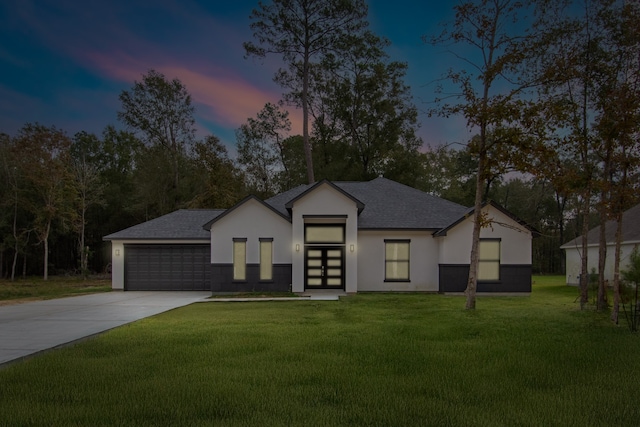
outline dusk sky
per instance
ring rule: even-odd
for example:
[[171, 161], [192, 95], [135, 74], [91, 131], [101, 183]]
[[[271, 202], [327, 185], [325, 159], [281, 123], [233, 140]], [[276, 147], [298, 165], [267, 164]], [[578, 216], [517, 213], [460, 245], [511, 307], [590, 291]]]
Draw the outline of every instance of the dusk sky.
[[[161, 72], [169, 79], [178, 78], [184, 83], [195, 104], [198, 135], [215, 134], [233, 151], [235, 143], [234, 131], [249, 117], [254, 117], [266, 102], [278, 102], [283, 90], [272, 81], [273, 73], [281, 65], [278, 58], [269, 56], [265, 62], [244, 58], [243, 42], [252, 40], [249, 16], [259, 0], [204, 1], [200, 0], [169, 1], [117, 0], [0, 0], [0, 131], [13, 135], [27, 122], [54, 125], [72, 135], [81, 130], [98, 134], [109, 124], [124, 128], [116, 119], [120, 105], [118, 96], [151, 68]], [[415, 104], [420, 110], [421, 136], [425, 144], [435, 145], [469, 139], [463, 118], [440, 119], [428, 118], [425, 112], [434, 97], [435, 81], [451, 64], [452, 56], [422, 43], [421, 35], [439, 33], [439, 22], [453, 18], [450, 2], [418, 2], [414, 0], [369, 0], [369, 26], [376, 34], [388, 38], [392, 44], [388, 51], [392, 60], [408, 62], [409, 68], [405, 82], [411, 86]], [[292, 111], [294, 133], [301, 133], [300, 112]]]

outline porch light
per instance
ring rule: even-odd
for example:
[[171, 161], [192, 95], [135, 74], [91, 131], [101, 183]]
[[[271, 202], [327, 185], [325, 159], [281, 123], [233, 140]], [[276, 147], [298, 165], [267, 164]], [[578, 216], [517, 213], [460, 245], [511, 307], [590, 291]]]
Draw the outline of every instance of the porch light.
[[356, 245], [352, 244], [350, 246], [350, 252], [354, 252], [355, 248], [355, 246]]
[[120, 256], [120, 249], [115, 249], [115, 254], [116, 256]]
[[296, 252], [299, 252], [300, 250], [300, 245], [298, 244], [296, 244], [295, 247]]

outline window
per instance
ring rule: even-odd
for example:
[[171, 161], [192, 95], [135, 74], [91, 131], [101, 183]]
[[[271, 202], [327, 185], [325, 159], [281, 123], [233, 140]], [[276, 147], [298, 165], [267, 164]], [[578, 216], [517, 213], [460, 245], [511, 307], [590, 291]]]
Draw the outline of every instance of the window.
[[410, 281], [410, 240], [385, 240], [385, 281]]
[[233, 281], [246, 281], [246, 238], [233, 238]]
[[273, 278], [272, 251], [273, 238], [260, 238], [260, 281], [271, 281]]
[[344, 225], [321, 225], [305, 225], [305, 243], [316, 244], [343, 244], [345, 241], [345, 229]]
[[479, 246], [479, 263], [477, 280], [481, 281], [498, 281], [500, 278], [500, 239], [480, 239]]

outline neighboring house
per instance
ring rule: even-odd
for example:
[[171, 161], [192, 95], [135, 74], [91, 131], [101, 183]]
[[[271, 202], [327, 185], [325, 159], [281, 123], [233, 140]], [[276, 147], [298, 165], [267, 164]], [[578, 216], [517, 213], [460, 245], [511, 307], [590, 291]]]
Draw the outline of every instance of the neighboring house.
[[[622, 240], [620, 270], [624, 270], [628, 266], [629, 256], [635, 247], [640, 245], [640, 204], [624, 212], [622, 222]], [[566, 264], [566, 283], [572, 285], [578, 285], [581, 271], [582, 237], [581, 236], [559, 247], [565, 250]], [[612, 220], [605, 223], [605, 233], [607, 245], [607, 253], [605, 267], [605, 279], [612, 284], [613, 280], [615, 249], [615, 234], [618, 222]], [[599, 258], [599, 241], [600, 225], [588, 231], [587, 238], [588, 252], [587, 250], [588, 272], [597, 271]]]
[[[228, 210], [181, 210], [104, 237], [112, 243], [112, 285], [114, 289], [137, 290], [210, 290], [216, 292], [265, 291], [291, 291], [300, 293], [320, 289], [332, 289], [349, 293], [372, 291], [462, 292], [466, 288], [471, 245], [473, 210], [384, 178], [378, 178], [368, 182], [332, 182], [324, 180], [312, 185], [302, 185], [264, 201], [252, 195]], [[531, 241], [536, 231], [491, 201], [482, 208], [494, 222], [481, 232], [478, 292], [531, 292]]]

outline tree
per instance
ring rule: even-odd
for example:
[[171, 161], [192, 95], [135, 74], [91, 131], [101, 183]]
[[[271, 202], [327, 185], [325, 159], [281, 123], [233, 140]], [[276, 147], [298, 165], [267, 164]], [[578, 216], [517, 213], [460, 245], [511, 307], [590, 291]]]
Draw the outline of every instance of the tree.
[[275, 77], [275, 81], [288, 90], [287, 101], [302, 108], [303, 116], [303, 137], [308, 183], [315, 182], [311, 144], [309, 134], [309, 102], [311, 83], [311, 71], [315, 63], [319, 62], [326, 54], [339, 51], [341, 39], [347, 35], [356, 33], [366, 26], [364, 18], [368, 12], [363, 0], [273, 0], [271, 4], [259, 2], [258, 8], [253, 10], [250, 16], [252, 22], [250, 26], [257, 43], [247, 42], [243, 44], [247, 55], [263, 58], [268, 54], [280, 54], [288, 69], [280, 69]]
[[[637, 150], [632, 149], [637, 138], [638, 96], [638, 3], [613, 0], [596, 0], [583, 3], [578, 9], [567, 3], [545, 2], [541, 20], [548, 38], [545, 54], [537, 57], [537, 62], [530, 67], [540, 74], [544, 83], [538, 92], [542, 129], [540, 138], [546, 152], [534, 168], [551, 179], [562, 193], [575, 192], [580, 196], [581, 204], [582, 227], [580, 299], [581, 307], [588, 303], [587, 234], [590, 228], [590, 218], [593, 204], [597, 206], [600, 216], [599, 284], [597, 303], [599, 310], [607, 307], [604, 277], [606, 246], [604, 223], [627, 208], [613, 197], [629, 193], [625, 174], [630, 170], [624, 165], [633, 165]], [[551, 170], [555, 164], [562, 166], [555, 171]]]
[[438, 106], [431, 112], [445, 117], [461, 113], [467, 120], [467, 125], [478, 132], [478, 137], [471, 141], [471, 151], [477, 161], [477, 167], [473, 221], [472, 245], [468, 283], [465, 293], [467, 297], [466, 309], [475, 309], [478, 265], [478, 253], [480, 229], [488, 224], [488, 219], [483, 216], [481, 211], [485, 186], [490, 176], [491, 168], [499, 167], [504, 156], [500, 153], [519, 146], [522, 135], [517, 127], [511, 125], [520, 121], [525, 104], [523, 91], [530, 85], [519, 71], [531, 38], [526, 31], [517, 28], [526, 28], [518, 15], [526, 6], [515, 0], [480, 0], [472, 2], [465, 2], [454, 6], [456, 16], [450, 27], [437, 36], [426, 40], [435, 45], [459, 45], [472, 50], [463, 57], [457, 54], [465, 65], [457, 70], [450, 70], [444, 77], [461, 91], [451, 97], [458, 102], [450, 103], [441, 98], [436, 99]]
[[168, 152], [170, 161], [169, 165], [172, 172], [171, 204], [173, 210], [180, 205], [179, 187], [180, 173], [179, 163], [185, 147], [193, 142], [195, 133], [194, 108], [191, 103], [191, 97], [186, 88], [177, 78], [168, 81], [164, 75], [154, 70], [150, 70], [147, 74], [143, 76], [141, 82], [135, 82], [133, 88], [129, 91], [123, 91], [119, 97], [122, 104], [122, 110], [118, 112], [118, 119], [132, 129], [140, 133], [142, 141], [151, 147], [162, 147]]
[[133, 133], [121, 130], [117, 130], [112, 126], [106, 126], [99, 139], [100, 145], [95, 159], [99, 173], [99, 177], [103, 190], [104, 205], [95, 205], [88, 209], [93, 220], [89, 225], [95, 235], [102, 236], [134, 224], [145, 217], [134, 210], [134, 198], [138, 187], [134, 182], [134, 176], [138, 154], [143, 149], [143, 143], [135, 137]]
[[15, 275], [15, 265], [17, 260], [18, 248], [17, 230], [18, 210], [19, 203], [18, 194], [19, 189], [17, 168], [13, 157], [14, 151], [12, 147], [11, 139], [8, 134], [0, 133], [0, 181], [7, 184], [0, 187], [0, 231], [2, 238], [0, 245], [0, 278], [4, 277], [4, 255], [6, 250], [13, 244], [14, 254], [11, 273], [11, 279], [13, 282]]
[[6, 186], [0, 186], [0, 208], [2, 209], [0, 219], [0, 229], [3, 235], [2, 243], [0, 243], [0, 249], [4, 250], [10, 247], [13, 251], [13, 257], [9, 276], [11, 281], [15, 280], [17, 264], [19, 255], [23, 255], [24, 265], [26, 265], [26, 256], [32, 218], [30, 214], [26, 209], [26, 184], [20, 162], [21, 154], [16, 147], [16, 139], [4, 134], [0, 134], [0, 158], [1, 162], [0, 177], [1, 182], [5, 182]]
[[283, 161], [284, 142], [291, 128], [291, 124], [288, 118], [288, 112], [280, 110], [275, 104], [267, 103], [257, 115], [256, 119], [248, 118], [247, 123], [242, 125], [236, 132], [238, 155], [238, 161], [244, 168], [249, 188], [265, 197], [271, 196], [280, 190], [277, 184], [278, 176], [282, 172], [287, 173]]
[[242, 199], [246, 194], [244, 186], [244, 176], [229, 157], [226, 148], [217, 137], [211, 135], [196, 143], [194, 147], [195, 158], [194, 159], [197, 175], [200, 179], [199, 184], [200, 190], [194, 199], [188, 205], [193, 208], [229, 208]]
[[424, 171], [416, 187], [429, 193], [465, 206], [473, 205], [475, 198], [475, 180], [477, 173], [477, 164], [468, 149], [457, 149], [444, 145], [437, 147], [429, 147], [422, 157], [422, 167]]
[[75, 224], [76, 231], [79, 235], [78, 242], [78, 252], [80, 259], [80, 270], [86, 279], [88, 272], [89, 246], [86, 245], [86, 236], [87, 214], [89, 208], [94, 205], [104, 205], [103, 194], [104, 185], [100, 180], [97, 158], [100, 147], [100, 142], [95, 135], [80, 131], [74, 136], [70, 150], [70, 154], [73, 174], [75, 179], [75, 188], [77, 192], [77, 214]]
[[629, 257], [629, 264], [627, 269], [621, 272], [622, 277], [626, 282], [635, 284], [636, 286], [640, 286], [640, 252], [637, 245], [632, 251]]
[[[314, 117], [314, 144], [321, 144], [325, 156], [329, 150], [338, 148], [339, 156], [332, 156], [331, 162], [341, 155], [348, 163], [348, 167], [341, 170], [350, 174], [340, 179], [359, 180], [369, 180], [378, 176], [394, 177], [402, 181], [410, 181], [419, 167], [419, 162], [410, 162], [408, 158], [417, 157], [417, 150], [423, 143], [416, 135], [417, 127], [417, 110], [413, 104], [408, 86], [403, 81], [408, 66], [404, 63], [390, 61], [385, 49], [391, 44], [387, 41], [366, 30], [361, 34], [355, 34], [343, 38], [339, 55], [329, 54], [313, 71], [313, 95], [311, 99], [311, 110]], [[327, 162], [322, 162], [323, 169], [328, 166]]]
[[19, 153], [19, 167], [23, 172], [27, 185], [28, 196], [26, 200], [26, 208], [34, 218], [33, 229], [44, 250], [43, 260], [44, 280], [48, 279], [49, 242], [54, 224], [67, 225], [74, 221], [75, 212], [73, 208], [76, 196], [72, 173], [69, 167], [70, 161], [69, 150], [71, 145], [71, 141], [64, 132], [54, 127], [49, 128], [36, 124], [27, 124], [18, 133], [15, 146]]
[[[603, 28], [602, 44], [604, 52], [601, 70], [598, 83], [597, 104], [600, 113], [597, 118], [596, 130], [606, 148], [604, 186], [609, 198], [606, 205], [607, 217], [615, 220], [617, 224], [615, 237], [613, 286], [614, 290], [614, 304], [611, 316], [612, 321], [618, 322], [620, 299], [620, 268], [623, 212], [638, 201], [638, 173], [640, 169], [640, 147], [638, 143], [640, 135], [640, 54], [640, 29], [637, 24], [640, 19], [640, 4], [633, 2], [606, 1], [598, 17]], [[604, 280], [600, 281], [598, 304], [602, 306], [600, 294], [604, 294]]]

